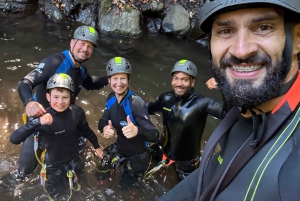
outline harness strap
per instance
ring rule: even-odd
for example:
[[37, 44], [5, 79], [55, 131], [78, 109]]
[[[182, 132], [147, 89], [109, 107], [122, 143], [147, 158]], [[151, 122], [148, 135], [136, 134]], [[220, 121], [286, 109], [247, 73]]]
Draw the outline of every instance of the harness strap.
[[164, 153], [162, 159], [162, 160], [167, 162], [167, 161], [169, 162], [164, 165], [165, 167], [166, 165], [166, 167], [171, 165], [171, 164], [175, 163], [175, 160], [169, 159]]
[[[268, 125], [274, 125], [266, 131], [264, 138], [261, 141], [255, 148], [251, 148], [251, 138], [248, 139], [235, 155], [226, 168], [224, 172], [218, 175], [210, 184], [205, 190], [201, 196], [197, 200], [204, 201], [209, 200], [213, 200], [217, 194], [226, 188], [240, 171], [246, 164], [260, 149], [274, 134], [278, 128], [286, 119], [291, 113], [291, 112], [288, 108], [283, 106], [273, 115], [270, 115], [268, 119]], [[259, 130], [262, 130], [262, 125], [261, 125]], [[200, 172], [200, 175], [203, 175], [203, 172]]]
[[[137, 126], [137, 124], [133, 116], [132, 111], [130, 107], [130, 103], [128, 99], [131, 95], [135, 95], [135, 93], [129, 89], [126, 95], [121, 102], [120, 105], [121, 106], [123, 107], [126, 114], [127, 115], [129, 116], [132, 123], [136, 126]], [[117, 102], [117, 99], [115, 95], [108, 100], [107, 99], [106, 106], [107, 110], [109, 110], [112, 106], [113, 105]], [[149, 146], [149, 142], [146, 141], [145, 144], [146, 148], [150, 147]], [[144, 102], [139, 96], [136, 97], [138, 97]], [[145, 106], [145, 103], [144, 104]]]

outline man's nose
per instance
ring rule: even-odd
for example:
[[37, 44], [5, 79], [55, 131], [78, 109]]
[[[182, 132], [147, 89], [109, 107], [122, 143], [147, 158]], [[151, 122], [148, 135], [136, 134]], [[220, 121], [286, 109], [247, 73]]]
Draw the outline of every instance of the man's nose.
[[242, 30], [238, 32], [237, 33], [234, 37], [235, 37], [231, 46], [229, 49], [229, 53], [239, 59], [244, 60], [256, 54], [257, 54], [259, 47], [257, 43], [254, 39], [253, 33], [252, 33], [248, 30]]

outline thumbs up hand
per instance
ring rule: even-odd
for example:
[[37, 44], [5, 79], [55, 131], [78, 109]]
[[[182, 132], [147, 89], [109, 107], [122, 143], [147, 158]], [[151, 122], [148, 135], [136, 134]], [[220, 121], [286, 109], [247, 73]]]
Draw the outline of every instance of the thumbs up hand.
[[132, 138], [136, 136], [138, 132], [138, 128], [131, 122], [129, 115], [127, 117], [127, 123], [128, 123], [126, 127], [125, 125], [122, 129], [122, 131], [125, 137], [128, 138]]
[[40, 121], [41, 125], [51, 125], [53, 121], [53, 119], [51, 115], [52, 114], [47, 113], [46, 114], [40, 117]]
[[114, 136], [115, 134], [115, 129], [112, 124], [111, 120], [109, 120], [108, 123], [108, 125], [103, 128], [103, 137], [106, 138], [110, 138]]

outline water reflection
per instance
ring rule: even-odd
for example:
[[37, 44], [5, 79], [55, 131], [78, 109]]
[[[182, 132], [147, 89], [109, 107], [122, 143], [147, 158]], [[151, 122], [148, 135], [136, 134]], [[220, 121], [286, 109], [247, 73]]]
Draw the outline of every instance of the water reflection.
[[[24, 111], [24, 107], [18, 96], [17, 90], [17, 83], [21, 78], [38, 65], [39, 61], [48, 55], [68, 49], [70, 39], [77, 24], [56, 24], [46, 19], [41, 15], [37, 14], [31, 15], [6, 15], [0, 13], [0, 135], [0, 194], [1, 200], [48, 200], [39, 183], [39, 167], [26, 183], [18, 184], [9, 174], [15, 170], [21, 146], [12, 145], [9, 141], [9, 136], [13, 130], [22, 124], [22, 115]], [[109, 36], [101, 34], [99, 40], [99, 47], [95, 50], [91, 59], [84, 64], [91, 75], [104, 75], [106, 62], [114, 56], [121, 56], [127, 58], [132, 65], [133, 71], [130, 84], [131, 89], [143, 98], [146, 102], [154, 99], [161, 93], [171, 89], [170, 82], [171, 82], [170, 71], [175, 62], [184, 58], [193, 61], [198, 67], [198, 75], [195, 90], [205, 96], [209, 96], [221, 101], [219, 92], [208, 90], [205, 85], [206, 80], [210, 78], [211, 74], [208, 64], [208, 55], [205, 47], [193, 41], [182, 40], [162, 35], [153, 37], [147, 36], [136, 40], [114, 36]], [[144, 200], [153, 200], [174, 186], [176, 182], [173, 170], [168, 171], [166, 182], [158, 174], [148, 180], [141, 180], [141, 186], [137, 189], [130, 191], [122, 191], [118, 186], [119, 170], [101, 186], [94, 176], [97, 161], [89, 144], [81, 154], [85, 161], [85, 173], [79, 176], [79, 181], [82, 185], [82, 191], [73, 193], [72, 200], [87, 200], [91, 201], [98, 200], [108, 201], [119, 200], [125, 201]], [[104, 139], [97, 130], [97, 123], [103, 112], [107, 96], [111, 89], [107, 87], [99, 91], [82, 91], [77, 99], [76, 103], [85, 109], [86, 115], [91, 128], [97, 133], [101, 146], [105, 147], [113, 143], [115, 139]], [[202, 144], [218, 122], [209, 117]], [[151, 118], [157, 127], [162, 131], [161, 116], [157, 114]]]

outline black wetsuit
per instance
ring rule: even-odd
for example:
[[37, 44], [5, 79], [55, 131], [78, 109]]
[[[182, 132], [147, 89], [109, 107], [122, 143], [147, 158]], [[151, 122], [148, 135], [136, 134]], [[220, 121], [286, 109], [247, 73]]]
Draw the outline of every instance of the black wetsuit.
[[[88, 139], [92, 143], [94, 148], [96, 149], [100, 147], [96, 136], [89, 126], [83, 109], [79, 107], [74, 105], [70, 105], [68, 109], [62, 112], [57, 112], [51, 108], [52, 107], [47, 108], [47, 113], [51, 114], [54, 122], [50, 125], [41, 125], [39, 118], [33, 119], [29, 121], [24, 125], [20, 127], [13, 132], [10, 137], [10, 141], [14, 144], [19, 144], [24, 141], [35, 132], [39, 132], [38, 136], [42, 137], [42, 143], [46, 150], [45, 161], [44, 161], [47, 166], [46, 173], [47, 171], [47, 179], [50, 180], [57, 170], [58, 169], [63, 170], [64, 174], [60, 174], [66, 179], [66, 172], [62, 166], [67, 165], [73, 160], [77, 160], [79, 152], [78, 146], [78, 142], [77, 131], [79, 130], [82, 134], [82, 136]], [[54, 181], [50, 181], [52, 186]], [[33, 150], [33, 147], [30, 148]]]
[[206, 123], [207, 115], [209, 114], [218, 118], [223, 118], [225, 114], [223, 109], [223, 105], [210, 98], [204, 97], [196, 93], [195, 93], [193, 89], [190, 92], [181, 97], [176, 96], [174, 91], [163, 93], [154, 101], [148, 104], [148, 110], [149, 114], [161, 113], [163, 117], [164, 132], [163, 153], [170, 159], [177, 161], [178, 162], [174, 164], [181, 179], [183, 175], [181, 171], [188, 173], [192, 172], [196, 167], [193, 163], [197, 162], [196, 158], [199, 158], [201, 145], [201, 138]]
[[[19, 81], [18, 85], [18, 89], [19, 95], [25, 106], [31, 101], [36, 101], [40, 103], [45, 108], [49, 107], [49, 103], [46, 98], [46, 88], [47, 82], [50, 77], [56, 73], [65, 73], [69, 75], [74, 82], [75, 87], [75, 91], [71, 98], [71, 104], [74, 104], [76, 97], [80, 91], [82, 86], [88, 90], [96, 90], [102, 88], [108, 84], [108, 80], [107, 76], [100, 77], [90, 76], [87, 71], [84, 67], [76, 68], [69, 55], [68, 50], [64, 50], [66, 51], [60, 53], [56, 53], [42, 60], [38, 67], [32, 71]], [[34, 155], [33, 148], [33, 135], [23, 142], [18, 165], [18, 172], [21, 177], [31, 174], [37, 165], [37, 161]], [[32, 97], [32, 89], [36, 87], [36, 93]], [[40, 153], [41, 149], [37, 152]]]
[[[267, 129], [260, 141], [255, 148], [251, 148], [253, 141], [253, 126], [252, 119], [246, 119], [241, 116], [236, 108], [230, 111], [211, 136], [204, 150], [201, 166], [184, 180], [164, 195], [157, 200], [161, 201], [196, 201], [200, 200], [233, 201], [248, 200], [281, 201], [300, 200], [300, 193], [299, 188], [300, 178], [299, 174], [300, 164], [300, 128], [299, 124], [300, 118], [300, 96], [299, 92], [300, 88], [300, 75], [278, 105], [267, 116]], [[210, 154], [214, 146], [209, 145], [214, 141], [218, 142], [217, 136], [223, 136], [220, 141], [220, 146], [221, 150], [210, 158]], [[259, 127], [258, 133], [261, 133], [263, 129], [263, 123]], [[213, 184], [219, 184], [219, 187], [214, 186]], [[240, 167], [236, 173], [235, 170], [238, 167]], [[227, 174], [224, 170], [228, 168]], [[258, 122], [263, 122], [262, 118]]]
[[[147, 142], [157, 142], [159, 139], [159, 133], [158, 131], [151, 121], [143, 100], [139, 96], [135, 95], [132, 91], [128, 90], [128, 91], [124, 98], [118, 104], [117, 100], [112, 103], [109, 108], [108, 104], [112, 98], [115, 98], [115, 93], [113, 92], [108, 96], [107, 100], [106, 108], [103, 115], [99, 121], [98, 127], [101, 132], [103, 132], [103, 128], [107, 125], [109, 120], [111, 120], [113, 126], [116, 130], [117, 135], [117, 139], [114, 144], [118, 152], [125, 161], [124, 172], [122, 179], [127, 172], [132, 176], [140, 176], [146, 171], [150, 161], [150, 157], [146, 146]], [[131, 120], [138, 128], [138, 132], [136, 136], [132, 138], [126, 138], [122, 132], [122, 128], [127, 125], [127, 115], [129, 115]], [[125, 110], [130, 108], [131, 116]]]

